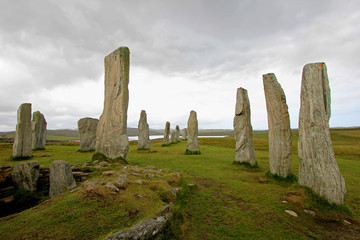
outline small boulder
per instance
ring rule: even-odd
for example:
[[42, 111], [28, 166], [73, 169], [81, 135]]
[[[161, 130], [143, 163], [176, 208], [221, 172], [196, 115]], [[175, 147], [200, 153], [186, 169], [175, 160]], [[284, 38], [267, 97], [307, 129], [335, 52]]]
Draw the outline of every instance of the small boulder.
[[304, 208], [304, 212], [307, 214], [312, 216], [316, 216], [316, 212], [311, 210], [305, 209]]
[[122, 189], [126, 189], [130, 183], [129, 182], [127, 179], [128, 178], [121, 178], [115, 181], [115, 186]]
[[285, 210], [285, 212], [295, 217], [298, 217], [298, 214], [295, 212], [291, 210]]
[[109, 182], [107, 182], [105, 186], [108, 188], [110, 188], [110, 189], [115, 191], [118, 192], [119, 190], [115, 185]]
[[50, 185], [49, 196], [52, 197], [60, 194], [69, 189], [76, 187], [76, 182], [73, 176], [73, 174], [69, 163], [65, 161], [61, 160], [56, 160], [51, 164], [50, 169]]
[[103, 171], [102, 174], [104, 176], [110, 176], [115, 174], [115, 171], [113, 170], [109, 170], [107, 171]]
[[21, 188], [31, 192], [35, 192], [36, 190], [37, 182], [39, 178], [40, 169], [39, 166], [39, 162], [35, 161], [31, 162], [28, 162], [16, 164], [12, 173], [12, 179], [15, 184], [18, 188]]

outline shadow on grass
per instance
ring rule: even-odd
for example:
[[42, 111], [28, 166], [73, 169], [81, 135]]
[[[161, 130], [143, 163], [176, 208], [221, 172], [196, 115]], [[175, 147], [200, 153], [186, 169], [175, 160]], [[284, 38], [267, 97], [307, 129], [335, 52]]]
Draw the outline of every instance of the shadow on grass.
[[257, 163], [256, 161], [255, 165], [251, 165], [251, 164], [247, 162], [243, 162], [235, 161], [234, 160], [233, 165], [241, 165], [248, 168], [253, 169], [258, 169], [260, 168]]
[[29, 159], [33, 158], [33, 156], [20, 156], [14, 157], [12, 154], [9, 159], [13, 161], [30, 160]]
[[192, 194], [198, 189], [197, 185], [192, 184], [188, 184], [181, 178], [179, 183], [181, 190], [177, 194], [176, 202], [173, 208], [173, 214], [170, 220], [166, 225], [163, 230], [155, 239], [183, 239], [183, 235], [182, 226], [184, 224], [185, 220], [184, 214], [186, 213], [186, 209], [188, 204], [188, 201]]
[[195, 151], [191, 151], [187, 149], [186, 148], [185, 155], [200, 155], [201, 153], [199, 150]]
[[272, 174], [269, 169], [269, 171], [266, 172], [266, 176], [269, 178], [274, 179], [275, 181], [287, 183], [291, 184], [297, 182], [298, 180], [298, 178], [292, 173], [289, 174], [288, 177], [284, 178], [276, 174]]
[[350, 217], [354, 217], [350, 209], [346, 204], [342, 205], [338, 205], [333, 203], [331, 203], [326, 199], [320, 196], [310, 189], [311, 188], [303, 187], [305, 188], [305, 192], [306, 194], [309, 198], [311, 206], [324, 212], [337, 212], [346, 215]]

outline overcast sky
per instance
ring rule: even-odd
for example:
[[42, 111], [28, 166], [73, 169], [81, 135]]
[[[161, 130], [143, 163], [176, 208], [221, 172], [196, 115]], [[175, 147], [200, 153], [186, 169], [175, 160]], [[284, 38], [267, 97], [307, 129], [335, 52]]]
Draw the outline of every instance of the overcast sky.
[[21, 103], [31, 102], [33, 111], [42, 111], [48, 123], [48, 129], [76, 129], [79, 118], [88, 117], [99, 118], [102, 112], [104, 95], [104, 57], [120, 46], [127, 46], [130, 50], [130, 98], [128, 112], [128, 127], [137, 127], [141, 109], [146, 110], [150, 128], [163, 129], [166, 121], [170, 121], [172, 128], [177, 124], [185, 128], [191, 110], [196, 110], [200, 129], [219, 128], [233, 129], [236, 89], [242, 87], [247, 89], [251, 105], [251, 120], [254, 129], [267, 129], [267, 115], [261, 74], [273, 72], [285, 91], [290, 114], [291, 128], [297, 128], [300, 102], [301, 72], [304, 64], [322, 61], [327, 65], [331, 91], [332, 105], [331, 127], [360, 126], [360, 1], [302, 0], [298, 1], [210, 0], [119, 1], [81, 0], [62, 1], [54, 0], [17, 0], [11, 1], [1, 0], [0, 9], [0, 131], [15, 131], [17, 110]]

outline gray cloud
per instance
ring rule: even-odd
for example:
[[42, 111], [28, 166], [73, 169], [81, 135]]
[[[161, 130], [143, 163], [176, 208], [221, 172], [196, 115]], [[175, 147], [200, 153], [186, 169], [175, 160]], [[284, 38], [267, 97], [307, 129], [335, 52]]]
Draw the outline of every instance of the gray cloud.
[[[340, 98], [348, 92], [358, 92], [360, 85], [357, 80], [360, 76], [359, 64], [360, 60], [357, 56], [360, 51], [360, 14], [358, 1], [281, 1], [217, 1], [213, 0], [173, 1], [74, 1], [23, 1], [8, 1], [0, 8], [0, 83], [0, 100], [1, 126], [11, 126], [15, 120], [11, 120], [20, 104], [29, 101], [30, 97], [44, 91], [52, 91], [60, 87], [76, 86], [81, 83], [96, 82], [103, 76], [103, 57], [121, 45], [130, 47], [132, 68], [142, 69], [167, 78], [169, 82], [181, 78], [189, 79], [193, 82], [224, 84], [233, 89], [244, 86], [250, 89], [249, 94], [261, 108], [254, 109], [254, 120], [262, 129], [266, 124], [261, 75], [268, 72], [275, 72], [288, 95], [289, 106], [295, 128], [299, 101], [299, 92], [302, 67], [308, 62], [325, 61], [328, 66], [331, 85], [338, 87], [340, 91], [333, 91], [333, 98], [342, 101], [354, 102], [354, 95], [349, 94], [345, 99]], [[343, 114], [342, 104], [333, 102], [334, 111]], [[342, 121], [336, 121], [336, 115], [333, 115], [333, 125], [341, 125]], [[353, 116], [356, 111], [352, 108], [344, 113]], [[70, 122], [63, 121], [60, 125], [73, 126]], [[226, 90], [223, 94], [230, 95], [235, 91]], [[201, 97], [206, 91], [200, 92], [198, 98], [199, 106]], [[75, 104], [70, 111], [78, 112]], [[358, 124], [354, 120], [345, 125]], [[230, 112], [224, 118], [233, 118]], [[214, 120], [208, 119], [209, 127]], [[69, 94], [64, 87], [64, 95]], [[174, 101], [180, 106], [182, 101]], [[69, 112], [69, 116], [79, 117]], [[154, 88], [164, 87], [155, 84]], [[100, 111], [96, 109], [91, 114]]]

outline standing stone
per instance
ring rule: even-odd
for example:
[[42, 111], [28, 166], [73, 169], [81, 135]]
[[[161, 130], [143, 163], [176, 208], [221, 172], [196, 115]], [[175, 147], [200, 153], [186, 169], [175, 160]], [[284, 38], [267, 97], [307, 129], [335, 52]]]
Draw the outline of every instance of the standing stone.
[[330, 91], [329, 82], [327, 74], [327, 69], [325, 63], [314, 63], [305, 65], [303, 69], [301, 91], [301, 102], [299, 118], [299, 139], [298, 143], [299, 163], [299, 183], [304, 186], [308, 187], [321, 196], [328, 200], [329, 202], [341, 205], [344, 203], [344, 197], [346, 190], [344, 178], [341, 174], [335, 158], [329, 129], [330, 107]]
[[31, 111], [31, 104], [29, 103], [25, 103], [21, 104], [17, 112], [17, 121], [15, 138], [13, 146], [13, 157], [25, 158], [33, 156], [32, 155], [32, 134]]
[[83, 151], [93, 151], [95, 150], [96, 140], [96, 136], [97, 126], [99, 121], [98, 119], [90, 118], [83, 118], [78, 121], [78, 130], [80, 138], [80, 150]]
[[192, 110], [190, 113], [190, 115], [187, 124], [187, 148], [186, 152], [190, 154], [200, 154], [200, 151], [198, 143], [198, 123], [197, 116], [196, 112]]
[[235, 150], [236, 150], [235, 161], [242, 164], [247, 163], [253, 166], [257, 165], [255, 157], [255, 152], [253, 144], [252, 129], [250, 113], [250, 104], [247, 92], [247, 90], [243, 88], [238, 88], [237, 91], [235, 112], [234, 123], [234, 131], [236, 143]]
[[175, 141], [175, 135], [176, 135], [175, 131], [172, 131], [171, 134], [171, 138], [170, 143], [174, 143]]
[[166, 122], [164, 134], [163, 145], [165, 145], [169, 144], [170, 127], [170, 122]]
[[129, 83], [129, 49], [126, 47], [120, 47], [105, 57], [105, 96], [103, 112], [98, 123], [96, 135], [96, 151], [103, 154], [107, 157], [112, 159], [120, 157], [126, 159], [129, 147], [127, 131], [127, 114], [129, 95], [128, 85]]
[[179, 142], [180, 140], [180, 129], [178, 125], [176, 125], [175, 132], [175, 138], [176, 142]]
[[69, 163], [65, 161], [61, 160], [57, 160], [53, 162], [52, 163], [50, 167], [50, 185], [49, 196], [52, 197], [60, 194], [69, 189], [76, 187], [76, 182], [73, 176], [73, 174]]
[[263, 80], [266, 102], [268, 117], [269, 139], [269, 154], [270, 172], [284, 178], [288, 177], [291, 172], [292, 150], [291, 130], [288, 109], [284, 92], [273, 73], [263, 75]]
[[11, 175], [12, 175], [12, 179], [16, 186], [23, 189], [31, 192], [35, 192], [36, 190], [37, 184], [39, 177], [40, 170], [39, 167], [39, 162], [35, 161], [31, 162], [28, 162], [16, 164]]
[[32, 128], [32, 148], [33, 150], [40, 149], [45, 149], [46, 142], [47, 124], [43, 114], [42, 114], [38, 111], [37, 111], [33, 113]]
[[183, 129], [182, 130], [182, 140], [187, 140], [187, 129], [185, 128]]
[[147, 122], [147, 115], [144, 109], [141, 112], [139, 121], [138, 126], [138, 149], [150, 149], [149, 128], [149, 126]]

